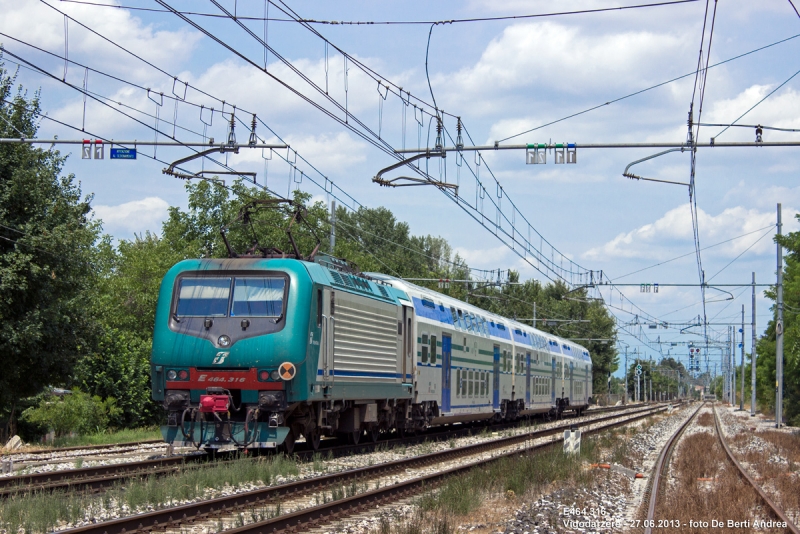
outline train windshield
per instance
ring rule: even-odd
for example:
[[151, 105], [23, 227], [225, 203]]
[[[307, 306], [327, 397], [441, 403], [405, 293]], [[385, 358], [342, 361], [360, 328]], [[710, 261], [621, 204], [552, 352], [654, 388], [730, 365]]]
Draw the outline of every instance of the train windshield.
[[183, 277], [179, 282], [177, 305], [175, 313], [179, 317], [279, 317], [283, 315], [286, 280], [282, 277], [264, 277], [244, 276], [240, 277]]
[[285, 279], [276, 277], [265, 277], [251, 278], [236, 278], [234, 284], [233, 299], [231, 309], [231, 316], [260, 317], [277, 317], [282, 315]]
[[186, 317], [196, 316], [215, 317], [226, 317], [230, 292], [231, 278], [182, 278], [180, 282], [176, 315]]

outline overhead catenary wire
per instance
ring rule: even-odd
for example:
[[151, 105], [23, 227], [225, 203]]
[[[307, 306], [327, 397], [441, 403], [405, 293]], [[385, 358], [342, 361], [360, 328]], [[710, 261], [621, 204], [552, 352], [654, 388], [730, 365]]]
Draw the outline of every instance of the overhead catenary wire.
[[762, 98], [756, 103], [743, 113], [729, 125], [722, 130], [714, 136], [714, 139], [718, 138], [719, 136], [737, 123], [741, 119], [783, 87], [785, 85], [799, 74], [800, 74], [800, 70], [798, 70], [782, 83]]
[[[79, 21], [69, 16], [43, 0], [40, 0], [42, 3], [71, 20], [100, 38], [119, 49], [173, 80], [173, 83], [179, 81], [178, 77], [146, 60], [139, 55], [122, 46]], [[323, 177], [326, 181], [331, 183], [331, 188], [335, 187], [357, 204], [360, 205], [356, 200], [328, 177], [319, 171], [304, 158], [300, 156], [303, 161]], [[96, 69], [90, 69], [92, 71], [120, 82], [145, 90], [149, 93], [149, 89], [129, 81]], [[218, 98], [187, 82], [180, 82], [201, 94], [222, 103], [224, 111], [225, 101]], [[8, 37], [56, 57], [60, 57], [58, 55], [15, 38], [8, 36]], [[202, 110], [203, 106], [189, 101], [183, 97], [182, 102], [198, 107]], [[263, 120], [259, 119], [260, 123], [266, 127], [275, 135], [280, 138]], [[173, 99], [177, 102], [179, 100], [167, 94], [162, 94], [162, 98]], [[341, 202], [340, 198], [325, 188], [326, 192]], [[251, 112], [242, 108], [238, 108], [244, 113], [251, 114]], [[312, 179], [313, 184], [320, 186], [317, 182]], [[353, 208], [347, 203], [342, 203], [346, 206]], [[70, 60], [74, 64], [80, 64]], [[88, 69], [86, 65], [80, 65]]]
[[800, 17], [800, 13], [794, 3], [793, 0], [788, 0], [791, 6], [797, 15], [799, 17]]
[[[81, 131], [94, 138], [106, 142], [111, 143], [111, 139], [100, 134], [82, 130], [80, 127], [68, 123], [54, 118], [44, 114], [38, 114], [42, 119], [47, 120], [76, 131]], [[170, 162], [150, 155], [142, 152], [142, 156], [165, 165], [169, 165]], [[215, 181], [215, 186], [222, 187], [231, 192], [235, 192], [231, 187]], [[191, 171], [184, 169], [177, 165], [175, 169], [180, 170], [186, 173], [190, 173]], [[12, 104], [13, 102], [4, 99], [0, 99], [0, 102]], [[250, 196], [245, 193], [242, 193], [251, 200], [256, 200], [255, 197]], [[198, 177], [198, 179], [204, 179], [206, 178]]]
[[[632, 275], [678, 260], [695, 254], [695, 250], [688, 253], [677, 256], [668, 260], [663, 261], [647, 267], [642, 268], [620, 276], [618, 276], [610, 280], [613, 282]], [[749, 232], [731, 238], [702, 248], [701, 250], [707, 250], [721, 245], [756, 233], [774, 227], [774, 225], [770, 225], [765, 227]]]
[[[710, 0], [706, 0], [706, 5], [697, 66], [691, 101], [689, 109], [688, 132], [688, 143], [693, 146], [699, 138], [699, 126], [694, 130], [693, 118], [695, 98], [699, 89], [699, 102], [697, 122], [701, 121], [709, 62], [710, 61], [717, 6], [717, 0], [714, 0], [714, 7], [711, 22], [711, 27], [708, 40], [708, 48], [705, 53], [705, 68], [703, 69], [703, 61], [705, 42], [705, 32], [708, 19], [708, 9]], [[705, 278], [700, 250], [699, 229], [699, 218], [697, 205], [696, 184], [696, 149], [692, 148], [690, 155], [691, 161], [690, 165], [689, 200], [692, 224], [693, 238], [695, 246], [698, 275], [701, 285], [701, 295], [703, 302], [703, 315], [704, 323], [707, 323], [706, 306], [705, 301], [706, 297], [704, 284]]]
[[[559, 123], [607, 106], [650, 91], [691, 76], [696, 75], [696, 70], [685, 74], [608, 101], [537, 126], [501, 139], [496, 142], [500, 143], [524, 135], [551, 125]], [[764, 50], [790, 41], [800, 37], [800, 33], [791, 36], [735, 56], [708, 66], [707, 69], [711, 69]]]
[[706, 280], [706, 283], [708, 283], [732, 264], [740, 258], [757, 244], [765, 237], [773, 232], [773, 228], [771, 226], [766, 232], [757, 239], [749, 246], [745, 249], [716, 273]]
[[[312, 101], [309, 100], [310, 103], [327, 114], [341, 124], [362, 136], [364, 139], [368, 133], [374, 137], [370, 140], [372, 144], [391, 154], [395, 159], [399, 159], [399, 156], [395, 153], [387, 151], [386, 148], [392, 149], [386, 140], [375, 140], [376, 134], [367, 128], [366, 132], [362, 132], [347, 122], [334, 115], [326, 109]], [[233, 53], [257, 67], [257, 66], [234, 48], [197, 24], [185, 17], [180, 17], [183, 19], [197, 29], [198, 29]], [[262, 40], [239, 21], [235, 20], [231, 13], [228, 11], [217, 2], [213, 0], [211, 1], [219, 7], [221, 11], [228, 14], [230, 18], [250, 35], [251, 37], [262, 45], [267, 45]], [[420, 174], [427, 179], [431, 180], [430, 176], [425, 172], [413, 166], [414, 171]], [[324, 92], [315, 84], [309, 80], [308, 82], [315, 91]], [[296, 70], [292, 64], [278, 55], [279, 59], [289, 66], [291, 68]], [[346, 117], [351, 118], [355, 117], [348, 111], [342, 110], [346, 112]], [[335, 45], [331, 44], [335, 49], [345, 55], [346, 53], [342, 51]], [[162, 5], [169, 7], [163, 0], [157, 0]], [[334, 101], [334, 104], [340, 109], [342, 109], [342, 105]], [[354, 64], [362, 65], [357, 60], [353, 59]], [[471, 213], [470, 215], [477, 221], [482, 222]], [[541, 272], [541, 268], [531, 264], [535, 268]], [[312, 28], [311, 31], [318, 35], [320, 34]], [[372, 73], [373, 71], [369, 70], [367, 66], [363, 68]], [[293, 16], [297, 16], [299, 21], [300, 17], [291, 12]], [[304, 79], [308, 79], [301, 74], [298, 74]], [[321, 36], [320, 36], [329, 43], [331, 42]], [[545, 275], [547, 278], [552, 280], [550, 276]], [[293, 87], [289, 89], [296, 91]], [[388, 79], [386, 83], [391, 83]], [[384, 76], [380, 79], [386, 79]], [[328, 98], [327, 94], [324, 98]], [[569, 283], [569, 281], [565, 279], [564, 280]], [[431, 114], [432, 118], [435, 115]]]
[[484, 163], [485, 163], [485, 162], [484, 161]]
[[[6, 49], [4, 53], [11, 56], [37, 71], [43, 75], [59, 82], [74, 90], [85, 94], [94, 100], [132, 120], [137, 123], [157, 133], [173, 139], [175, 141], [180, 142], [178, 139], [171, 136], [166, 132], [160, 131], [157, 126], [152, 126], [120, 110], [115, 108], [103, 100], [87, 93], [84, 89], [59, 78], [46, 70], [27, 60], [16, 54], [11, 52]], [[270, 190], [265, 186], [258, 184], [247, 176], [242, 174], [241, 178], [249, 181], [279, 198], [285, 198], [277, 192]], [[237, 172], [222, 162], [204, 155], [210, 161], [235, 174]], [[198, 154], [199, 151], [191, 147], [186, 147]], [[103, 139], [104, 141], [111, 142], [110, 140]]]
[[[445, 19], [436, 21], [420, 20], [372, 21], [352, 21], [336, 20], [304, 19], [300, 21], [310, 24], [342, 26], [400, 25], [428, 25], [433, 23], [442, 24], [450, 24], [515, 20], [558, 16], [587, 14], [676, 5], [696, 2], [700, 0], [672, 0], [653, 3], [580, 10], [535, 14], [453, 19]], [[82, 0], [59, 0], [63, 2], [86, 5], [96, 7], [104, 7], [146, 12], [167, 13], [169, 10], [125, 5], [96, 3]], [[237, 14], [237, 19], [251, 21], [298, 22], [292, 18], [270, 18], [266, 14], [262, 17]], [[214, 13], [180, 10], [182, 14], [194, 16], [217, 18], [223, 18], [226, 16]]]

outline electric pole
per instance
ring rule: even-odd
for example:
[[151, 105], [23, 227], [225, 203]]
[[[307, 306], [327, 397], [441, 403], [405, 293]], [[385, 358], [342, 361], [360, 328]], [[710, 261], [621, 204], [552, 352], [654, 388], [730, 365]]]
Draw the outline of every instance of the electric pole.
[[[777, 293], [776, 306], [777, 310], [776, 331], [776, 405], [775, 409], [776, 417], [776, 428], [780, 428], [782, 424], [783, 377], [783, 272], [782, 247], [779, 241], [777, 247]], [[782, 234], [781, 204], [777, 203], [777, 237], [780, 238]]]
[[752, 274], [752, 304], [751, 315], [752, 329], [751, 352], [751, 409], [750, 413], [751, 417], [755, 417], [756, 403], [756, 300], [755, 277], [755, 271]]
[[628, 348], [626, 345], [625, 350], [625, 374], [624, 372], [625, 380], [625, 386], [623, 404], [625, 405], [627, 404], [628, 390], [628, 379], [627, 381], [628, 373]]
[[741, 325], [741, 356], [740, 379], [740, 399], [739, 410], [743, 412], [744, 398], [744, 351], [745, 353], [744, 345], [745, 333], [744, 329], [745, 307], [742, 303], [742, 311], [741, 316], [742, 320]]
[[335, 243], [335, 237], [336, 215], [336, 205], [335, 201], [331, 201], [331, 218], [330, 216], [331, 223], [330, 246], [330, 251], [331, 255], [334, 255]]

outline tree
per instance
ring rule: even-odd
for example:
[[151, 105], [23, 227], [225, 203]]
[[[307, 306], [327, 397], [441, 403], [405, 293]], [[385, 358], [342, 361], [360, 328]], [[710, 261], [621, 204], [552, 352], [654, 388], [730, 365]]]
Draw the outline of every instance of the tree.
[[[40, 149], [22, 143], [0, 145], [0, 325], [0, 343], [3, 347], [3, 371], [0, 375], [0, 410], [6, 419], [5, 434], [15, 432], [15, 413], [19, 400], [39, 393], [45, 386], [62, 384], [67, 381], [78, 358], [93, 341], [97, 332], [86, 297], [94, 279], [96, 256], [94, 246], [100, 231], [99, 225], [89, 219], [91, 196], [83, 197], [73, 175], [59, 176], [65, 159], [57, 151]], [[32, 137], [36, 135], [39, 110], [39, 92], [30, 97], [21, 86], [14, 92], [15, 76], [10, 76], [0, 63], [0, 137]]]
[[362, 207], [356, 212], [349, 212], [339, 206], [336, 217], [337, 225], [337, 238], [335, 255], [346, 258], [355, 263], [364, 271], [378, 272], [401, 277], [430, 278], [466, 278], [470, 275], [468, 267], [458, 255], [453, 256], [451, 247], [444, 238], [431, 236], [412, 236], [407, 223], [398, 221], [391, 211], [383, 207], [373, 209]]

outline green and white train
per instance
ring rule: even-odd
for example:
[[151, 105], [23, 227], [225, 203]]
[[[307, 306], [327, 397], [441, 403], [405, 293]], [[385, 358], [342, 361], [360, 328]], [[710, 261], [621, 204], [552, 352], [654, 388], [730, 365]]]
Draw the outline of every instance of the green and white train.
[[356, 442], [364, 437], [375, 441], [382, 432], [417, 432], [431, 426], [483, 420], [512, 420], [532, 414], [584, 410], [592, 394], [592, 361], [586, 348], [409, 282], [381, 274], [354, 272], [344, 261], [320, 254], [312, 261], [282, 258], [189, 259], [176, 265], [165, 275], [158, 300], [152, 357], [153, 398], [163, 403], [169, 418], [161, 430], [167, 442], [207, 449], [292, 447], [301, 436], [315, 450], [325, 436], [343, 436]]

